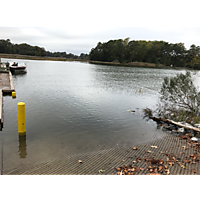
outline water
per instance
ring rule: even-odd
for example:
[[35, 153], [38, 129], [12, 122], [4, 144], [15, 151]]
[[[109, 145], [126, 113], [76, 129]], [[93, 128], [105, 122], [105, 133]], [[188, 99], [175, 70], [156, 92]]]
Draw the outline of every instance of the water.
[[[73, 62], [41, 61], [2, 59], [3, 62], [25, 62], [27, 65], [27, 74], [13, 75], [14, 83], [17, 95], [16, 100], [9, 96], [3, 96], [4, 128], [0, 134], [1, 144], [1, 170], [3, 171], [17, 167], [59, 158], [103, 150], [120, 146], [132, 146], [136, 144], [163, 137], [166, 134], [157, 129], [154, 122], [145, 122], [142, 117], [142, 109], [148, 107], [153, 108], [157, 102], [159, 89], [165, 76], [171, 77], [185, 70], [157, 69], [115, 66], [97, 65], [87, 63]], [[23, 101], [26, 106], [26, 124], [27, 132], [26, 137], [19, 137], [17, 125], [17, 103]], [[131, 109], [136, 110], [135, 115], [126, 111]]]

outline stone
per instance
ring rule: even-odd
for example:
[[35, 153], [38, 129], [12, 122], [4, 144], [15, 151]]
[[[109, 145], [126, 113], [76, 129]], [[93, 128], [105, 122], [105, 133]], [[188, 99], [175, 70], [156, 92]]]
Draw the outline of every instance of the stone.
[[177, 132], [182, 133], [184, 133], [184, 128], [178, 128]]
[[200, 124], [194, 124], [195, 127], [200, 128]]
[[174, 125], [170, 125], [170, 129], [173, 130], [178, 128]]
[[165, 125], [167, 126], [164, 126], [165, 129], [171, 129], [171, 126]]
[[[187, 123], [183, 124], [189, 127], [193, 127], [191, 124]], [[200, 124], [199, 123], [199, 125], [200, 125]]]
[[195, 135], [196, 138], [200, 138], [200, 134], [198, 133], [196, 134]]
[[199, 139], [195, 137], [193, 137], [189, 140], [194, 141], [198, 141]]

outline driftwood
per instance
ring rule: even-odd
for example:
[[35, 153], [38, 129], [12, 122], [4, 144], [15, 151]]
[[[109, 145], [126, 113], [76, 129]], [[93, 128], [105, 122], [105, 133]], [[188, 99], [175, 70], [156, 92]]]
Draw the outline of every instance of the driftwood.
[[152, 120], [157, 121], [161, 121], [176, 125], [180, 127], [182, 127], [186, 129], [193, 130], [197, 132], [200, 132], [200, 129], [195, 127], [183, 125], [183, 124], [176, 122], [172, 120], [162, 118], [150, 117]]

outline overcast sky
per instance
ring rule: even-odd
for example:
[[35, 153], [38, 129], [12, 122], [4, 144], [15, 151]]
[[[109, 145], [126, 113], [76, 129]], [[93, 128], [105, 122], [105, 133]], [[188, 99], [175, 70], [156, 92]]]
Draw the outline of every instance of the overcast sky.
[[47, 25], [0, 25], [0, 39], [10, 39], [12, 43], [16, 44], [25, 43], [35, 46], [44, 47], [46, 51], [56, 52], [57, 51], [61, 52], [72, 53], [76, 55], [80, 55], [80, 53], [88, 53], [89, 55], [90, 50], [96, 46], [98, 42], [106, 42], [110, 40], [120, 39], [124, 39], [130, 36], [130, 40], [162, 40], [171, 43], [177, 43], [181, 42], [185, 44], [186, 49], [189, 49], [192, 44], [195, 44], [196, 46], [200, 46], [200, 25], [193, 26], [191, 25], [136, 25], [61, 25]]

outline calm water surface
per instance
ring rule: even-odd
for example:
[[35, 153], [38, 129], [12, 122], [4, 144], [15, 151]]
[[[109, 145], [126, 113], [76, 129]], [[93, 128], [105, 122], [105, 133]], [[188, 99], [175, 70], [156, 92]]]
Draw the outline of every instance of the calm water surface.
[[[165, 76], [171, 77], [185, 70], [157, 69], [115, 66], [95, 65], [87, 63], [73, 62], [39, 61], [23, 60], [2, 59], [3, 61], [16, 62], [25, 62], [27, 65], [27, 74], [13, 75], [14, 83], [17, 95], [16, 100], [9, 96], [3, 96], [4, 126], [3, 130], [0, 134], [1, 140], [1, 165], [3, 169], [11, 169], [17, 166], [69, 156], [123, 146], [129, 147], [147, 141], [163, 137], [166, 134], [156, 128], [155, 122], [145, 122], [142, 118], [142, 109], [146, 107], [154, 107], [157, 101], [159, 89]], [[26, 103], [26, 125], [27, 131], [26, 138], [19, 137], [17, 123], [17, 103], [21, 101]], [[126, 111], [131, 109], [136, 110], [135, 115]]]

